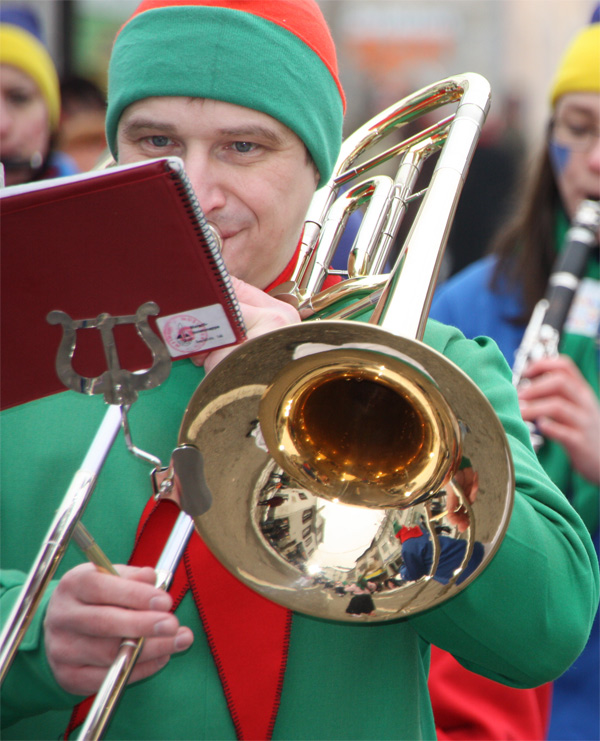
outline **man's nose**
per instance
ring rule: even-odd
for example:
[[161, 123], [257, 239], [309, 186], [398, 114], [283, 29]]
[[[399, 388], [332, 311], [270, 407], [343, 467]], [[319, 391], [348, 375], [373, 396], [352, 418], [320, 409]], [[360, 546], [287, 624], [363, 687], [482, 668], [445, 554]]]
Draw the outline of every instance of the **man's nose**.
[[211, 161], [210, 157], [203, 154], [189, 153], [185, 158], [185, 168], [203, 212], [207, 215], [216, 210], [224, 207], [226, 202], [226, 190], [222, 171], [218, 164]]

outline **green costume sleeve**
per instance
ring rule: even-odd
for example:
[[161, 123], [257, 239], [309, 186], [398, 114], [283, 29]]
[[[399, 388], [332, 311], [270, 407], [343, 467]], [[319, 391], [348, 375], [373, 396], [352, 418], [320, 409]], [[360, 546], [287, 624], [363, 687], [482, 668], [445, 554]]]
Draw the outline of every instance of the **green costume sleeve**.
[[[52, 582], [47, 589], [24, 637], [2, 687], [2, 726], [9, 726], [19, 718], [39, 714], [51, 708], [70, 708], [80, 699], [63, 691], [56, 682], [46, 658], [43, 637], [43, 622], [48, 602], [58, 582]], [[0, 574], [0, 583], [1, 607], [3, 615], [8, 613], [20, 594], [25, 578], [22, 572], [2, 570]]]
[[466, 340], [457, 332], [447, 337], [443, 349], [439, 345], [440, 325], [430, 322], [428, 341], [461, 367], [479, 385], [494, 407], [506, 431], [513, 456], [516, 480], [515, 504], [505, 539], [485, 572], [457, 597], [411, 621], [424, 639], [450, 652], [469, 669], [506, 684], [523, 687], [538, 685], [558, 676], [574, 661], [585, 645], [598, 604], [598, 565], [591, 540], [582, 521], [563, 495], [546, 476], [530, 446], [527, 430], [521, 421], [516, 394], [511, 384], [508, 366], [492, 340], [478, 339], [482, 352], [474, 353], [468, 349], [474, 341]]

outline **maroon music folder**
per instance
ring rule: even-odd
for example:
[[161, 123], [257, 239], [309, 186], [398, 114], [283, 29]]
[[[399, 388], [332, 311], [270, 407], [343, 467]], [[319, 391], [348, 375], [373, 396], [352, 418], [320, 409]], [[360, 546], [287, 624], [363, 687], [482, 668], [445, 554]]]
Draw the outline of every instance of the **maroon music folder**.
[[[180, 159], [166, 158], [23, 186], [14, 186], [0, 191], [1, 308], [0, 326], [1, 358], [0, 404], [3, 409], [64, 390], [55, 370], [56, 353], [62, 338], [62, 326], [48, 324], [48, 313], [59, 309], [74, 320], [92, 320], [103, 314], [132, 317], [145, 302], [157, 303], [158, 314], [147, 319], [152, 330], [161, 337], [174, 360], [241, 341], [245, 336], [241, 312], [219, 250], [203, 216]], [[98, 329], [78, 329], [72, 364], [78, 375], [96, 377], [107, 371], [107, 360]], [[120, 367], [132, 371], [151, 367], [152, 354], [132, 324], [122, 324], [113, 330]]]

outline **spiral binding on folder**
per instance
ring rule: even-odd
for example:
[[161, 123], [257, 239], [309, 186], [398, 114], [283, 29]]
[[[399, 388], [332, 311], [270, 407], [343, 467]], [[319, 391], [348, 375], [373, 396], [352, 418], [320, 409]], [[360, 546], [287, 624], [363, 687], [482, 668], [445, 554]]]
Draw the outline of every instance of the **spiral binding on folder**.
[[237, 301], [233, 299], [235, 292], [230, 276], [227, 270], [219, 247], [209, 227], [208, 223], [200, 205], [196, 194], [184, 168], [183, 163], [179, 158], [166, 158], [165, 165], [171, 173], [186, 209], [192, 220], [194, 228], [203, 247], [209, 251], [213, 259], [212, 268], [215, 276], [222, 289], [227, 301], [230, 312], [234, 317], [240, 333], [245, 334], [245, 326], [240, 307]]

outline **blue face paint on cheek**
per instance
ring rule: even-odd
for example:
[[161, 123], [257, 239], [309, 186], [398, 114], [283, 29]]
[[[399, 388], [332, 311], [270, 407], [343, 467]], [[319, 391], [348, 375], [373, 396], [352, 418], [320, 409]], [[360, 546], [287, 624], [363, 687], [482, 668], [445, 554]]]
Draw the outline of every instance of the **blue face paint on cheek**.
[[549, 147], [549, 154], [554, 172], [557, 177], [562, 174], [568, 163], [571, 154], [571, 150], [554, 142], [550, 142]]

